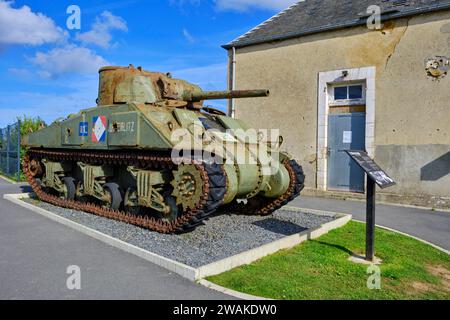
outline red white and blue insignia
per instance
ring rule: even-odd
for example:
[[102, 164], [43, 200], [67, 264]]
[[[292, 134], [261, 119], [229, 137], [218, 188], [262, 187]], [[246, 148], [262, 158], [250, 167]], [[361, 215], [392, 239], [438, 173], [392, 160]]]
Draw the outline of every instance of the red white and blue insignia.
[[95, 142], [103, 142], [106, 140], [106, 136], [107, 120], [105, 116], [95, 116], [97, 117], [93, 117], [93, 126], [92, 141]]

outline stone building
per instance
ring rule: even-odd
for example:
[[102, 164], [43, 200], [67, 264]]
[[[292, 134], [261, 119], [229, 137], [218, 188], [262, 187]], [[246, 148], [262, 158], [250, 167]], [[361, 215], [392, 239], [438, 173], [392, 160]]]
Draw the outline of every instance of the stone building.
[[365, 149], [397, 182], [396, 186], [382, 191], [382, 200], [438, 207], [450, 207], [450, 75], [445, 77], [450, 68], [450, 0], [306, 0], [297, 3], [224, 46], [229, 54], [229, 89], [266, 88], [271, 90], [270, 98], [230, 100], [229, 112], [234, 116], [245, 120], [255, 127], [267, 129], [279, 128], [284, 138], [284, 148], [302, 163], [307, 177], [307, 189], [310, 193], [340, 196], [357, 196], [364, 191], [364, 174], [342, 150], [347, 149]]

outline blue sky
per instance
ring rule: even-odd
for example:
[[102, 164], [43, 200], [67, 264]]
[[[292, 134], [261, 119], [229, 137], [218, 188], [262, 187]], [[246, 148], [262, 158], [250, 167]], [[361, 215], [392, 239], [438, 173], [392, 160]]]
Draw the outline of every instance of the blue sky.
[[[48, 122], [95, 105], [98, 84], [97, 71], [101, 65], [141, 65], [147, 70], [171, 72], [176, 76], [198, 84], [206, 90], [226, 89], [226, 75], [227, 53], [220, 46], [232, 40], [295, 2], [291, 0], [165, 0], [156, 1], [134, 0], [113, 1], [91, 0], [52, 1], [48, 0], [26, 1], [0, 1], [0, 127], [7, 125], [20, 115], [39, 116]], [[66, 25], [68, 6], [74, 4], [81, 8], [81, 30], [69, 30]]]

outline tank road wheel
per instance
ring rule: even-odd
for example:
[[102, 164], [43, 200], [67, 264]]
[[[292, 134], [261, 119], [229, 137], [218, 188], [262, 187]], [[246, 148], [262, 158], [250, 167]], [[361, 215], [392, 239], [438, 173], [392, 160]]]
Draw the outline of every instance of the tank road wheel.
[[76, 191], [75, 179], [71, 177], [64, 177], [62, 180], [64, 184], [64, 191], [61, 196], [61, 198], [68, 200], [73, 200], [75, 199]]
[[112, 210], [118, 210], [120, 207], [123, 200], [118, 184], [114, 183], [106, 183], [103, 187], [106, 199], [104, 206], [105, 207]]
[[203, 191], [203, 182], [201, 174], [194, 165], [180, 165], [177, 169], [173, 171], [174, 180], [170, 183], [173, 187], [172, 195], [176, 200], [176, 205], [180, 205], [183, 209], [183, 211], [194, 210], [199, 203], [200, 203]]

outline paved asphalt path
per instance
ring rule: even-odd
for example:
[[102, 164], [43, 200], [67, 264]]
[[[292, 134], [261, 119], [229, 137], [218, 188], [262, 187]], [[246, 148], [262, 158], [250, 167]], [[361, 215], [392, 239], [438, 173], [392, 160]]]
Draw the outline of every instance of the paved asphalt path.
[[[202, 300], [221, 299], [230, 299], [230, 297], [191, 282], [156, 265], [103, 243], [3, 199], [3, 194], [29, 191], [28, 186], [11, 184], [0, 178], [0, 299], [165, 299], [198, 299]], [[66, 284], [68, 275], [66, 272], [69, 265], [78, 265], [81, 271], [81, 290], [68, 290]]]
[[[436, 211], [414, 208], [389, 205], [376, 204], [376, 224], [398, 230], [430, 242], [450, 251], [450, 212]], [[296, 199], [288, 205], [312, 209], [349, 213], [353, 215], [353, 219], [361, 221], [365, 221], [366, 217], [365, 212], [365, 202], [361, 201], [351, 201], [328, 199], [304, 196]]]

